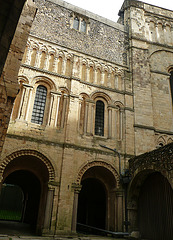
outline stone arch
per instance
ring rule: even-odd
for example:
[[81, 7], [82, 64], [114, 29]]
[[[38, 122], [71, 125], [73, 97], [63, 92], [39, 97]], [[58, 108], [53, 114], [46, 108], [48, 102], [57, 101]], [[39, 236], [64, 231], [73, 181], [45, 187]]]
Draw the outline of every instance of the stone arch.
[[119, 101], [115, 101], [114, 104], [116, 106], [120, 108], [120, 109], [124, 109], [124, 107], [123, 103]]
[[172, 143], [173, 141], [173, 140], [170, 136], [167, 140], [167, 144]]
[[81, 183], [82, 177], [87, 170], [93, 167], [97, 167], [100, 166], [105, 168], [110, 171], [113, 175], [117, 183], [117, 189], [120, 185], [120, 182], [119, 175], [116, 169], [109, 163], [108, 163], [101, 161], [97, 160], [99, 161], [93, 161], [88, 163], [81, 167], [79, 171], [76, 179], [76, 183], [79, 184]]
[[104, 98], [108, 104], [111, 104], [112, 100], [111, 100], [110, 96], [103, 92], [97, 91], [95, 91], [95, 92], [91, 94], [91, 99], [94, 100], [97, 98]]
[[0, 167], [0, 175], [2, 176], [4, 172], [7, 165], [12, 161], [18, 157], [23, 156], [30, 155], [28, 156], [33, 156], [39, 159], [44, 163], [47, 168], [49, 175], [49, 182], [55, 181], [55, 171], [53, 166], [47, 157], [41, 153], [35, 150], [29, 149], [24, 149], [22, 150], [21, 150], [14, 152], [7, 156], [5, 158], [1, 164]]
[[90, 99], [89, 95], [85, 93], [80, 93], [79, 98], [79, 99], [83, 100], [81, 99]]
[[25, 76], [18, 76], [18, 80], [19, 84], [20, 84], [24, 83], [29, 84], [29, 81], [27, 77]]
[[148, 176], [152, 173], [157, 172], [164, 176], [168, 181], [172, 187], [173, 189], [173, 184], [170, 179], [168, 175], [167, 175], [165, 171], [163, 171], [159, 168], [155, 167], [152, 168], [152, 166], [149, 168], [141, 167], [140, 170], [138, 169], [134, 172], [133, 177], [129, 185], [128, 196], [128, 201], [137, 201], [139, 195], [140, 189], [143, 183]]
[[171, 51], [163, 50], [159, 50], [154, 52], [150, 55], [149, 60], [150, 58], [150, 65], [152, 70], [158, 71], [157, 67], [158, 65], [158, 61], [161, 61], [163, 58], [164, 60], [160, 66], [159, 64], [159, 71], [167, 73], [169, 72], [170, 66], [172, 66], [173, 52]]
[[[169, 199], [168, 202], [170, 202], [169, 195], [171, 188], [173, 188], [173, 184], [171, 185], [170, 179], [167, 175], [164, 170], [159, 169], [159, 168], [151, 166], [147, 168], [143, 166], [139, 168], [141, 169], [140, 170], [138, 169], [134, 172], [133, 177], [130, 183], [128, 190], [128, 198], [127, 200], [128, 204], [127, 209], [128, 207], [130, 226], [130, 231], [136, 231], [136, 229], [139, 229], [141, 234], [141, 226], [144, 226], [143, 222], [141, 225], [141, 216], [143, 216], [141, 212], [141, 196], [142, 196], [144, 200], [144, 194], [147, 199], [151, 196], [149, 195], [145, 195], [147, 193], [146, 191], [144, 193], [144, 187], [143, 189], [144, 185], [146, 190], [146, 183], [148, 184], [149, 183], [150, 185], [149, 179], [151, 180], [152, 177], [159, 176], [163, 179], [166, 185], [164, 185], [164, 193], [166, 193], [167, 185], [169, 188], [168, 196], [163, 199]], [[156, 195], [154, 194], [153, 194], [148, 202], [150, 203], [150, 206], [156, 206], [151, 204], [156, 200], [152, 197]], [[144, 214], [145, 208], [148, 210], [148, 204], [147, 206], [143, 207], [144, 211], [142, 211]], [[150, 192], [148, 192], [149, 193], [151, 193], [151, 188], [154, 186], [152, 182], [151, 185]], [[162, 213], [161, 216], [159, 214], [158, 217], [159, 219], [162, 218]], [[149, 213], [151, 211], [152, 207], [150, 207]], [[157, 193], [160, 192], [159, 188], [159, 192], [157, 188]], [[162, 194], [159, 196], [164, 196], [164, 194]], [[144, 216], [144, 219], [146, 219], [146, 216]], [[148, 213], [145, 214], [148, 216]], [[158, 206], [157, 204], [157, 208], [158, 210]], [[163, 190], [163, 185], [162, 188]], [[154, 187], [153, 190], [155, 189]]]
[[157, 140], [157, 144], [155, 145], [160, 146], [164, 146], [166, 144], [166, 140], [165, 140], [164, 136], [159, 136]]
[[49, 87], [51, 91], [56, 91], [57, 90], [56, 87], [55, 83], [49, 78], [44, 76], [38, 76], [34, 77], [32, 81], [33, 81], [33, 84], [35, 84], [39, 82], [45, 82]]

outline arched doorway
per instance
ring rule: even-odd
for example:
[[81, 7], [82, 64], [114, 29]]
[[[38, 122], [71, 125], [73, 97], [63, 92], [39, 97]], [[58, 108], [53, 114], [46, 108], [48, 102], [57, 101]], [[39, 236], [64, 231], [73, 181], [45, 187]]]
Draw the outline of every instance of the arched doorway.
[[103, 229], [105, 229], [106, 217], [106, 192], [102, 183], [102, 182], [97, 179], [91, 178], [89, 178], [82, 181], [82, 188], [79, 196], [78, 211], [78, 215], [77, 219], [78, 223], [80, 223], [91, 226]]
[[[28, 224], [31, 228], [37, 234], [41, 234], [44, 226], [44, 222], [46, 203], [48, 191], [48, 184], [50, 177], [50, 172], [51, 166], [43, 155], [41, 159], [41, 154], [30, 151], [27, 152], [31, 154], [23, 155], [23, 152], [19, 152], [14, 154], [14, 159], [10, 161], [4, 169], [3, 174], [3, 185], [2, 192], [7, 190], [8, 196], [8, 200], [9, 204], [6, 204], [5, 209], [6, 207], [7, 212], [13, 211], [15, 207], [11, 208], [13, 199], [17, 200], [19, 207], [18, 211], [19, 215], [17, 219], [12, 218], [7, 220], [14, 220], [23, 223]], [[11, 199], [9, 198], [11, 193], [8, 190], [10, 185], [13, 191], [18, 188], [18, 192]], [[4, 208], [3, 201], [0, 201], [0, 210]], [[45, 162], [41, 161], [42, 158]], [[53, 172], [51, 169], [51, 175]], [[1, 223], [0, 228], [1, 230]], [[47, 168], [50, 167], [50, 169]]]
[[165, 177], [158, 172], [154, 172], [149, 175], [145, 180], [142, 185], [140, 189], [138, 207], [138, 217], [140, 234], [143, 239], [158, 240], [173, 240], [173, 232], [172, 228], [173, 218], [173, 191], [169, 183]]
[[82, 187], [78, 197], [77, 223], [77, 230], [79, 230], [78, 226], [82, 224], [93, 227], [107, 230], [116, 231], [118, 230], [118, 210], [117, 212], [118, 205], [118, 201], [116, 195], [117, 186], [117, 182], [113, 173], [108, 169], [103, 166], [93, 166], [84, 172], [80, 183]]

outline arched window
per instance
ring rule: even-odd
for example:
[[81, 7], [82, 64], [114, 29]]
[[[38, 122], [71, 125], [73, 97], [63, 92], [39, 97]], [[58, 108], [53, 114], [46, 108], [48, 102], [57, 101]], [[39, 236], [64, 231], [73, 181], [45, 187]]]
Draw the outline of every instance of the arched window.
[[47, 93], [47, 88], [45, 86], [41, 85], [40, 84], [37, 88], [35, 98], [32, 114], [31, 122], [38, 124], [42, 124], [43, 122], [44, 113], [46, 101]]
[[172, 99], [172, 104], [173, 102], [173, 69], [171, 69], [170, 74], [170, 87]]
[[86, 23], [83, 19], [81, 22], [81, 30], [80, 28], [81, 32], [86, 32]]
[[79, 30], [79, 19], [76, 17], [75, 16], [73, 23], [73, 27], [74, 29]]
[[103, 102], [104, 101], [98, 100], [96, 103], [95, 121], [95, 135], [104, 136], [104, 116], [105, 106]]

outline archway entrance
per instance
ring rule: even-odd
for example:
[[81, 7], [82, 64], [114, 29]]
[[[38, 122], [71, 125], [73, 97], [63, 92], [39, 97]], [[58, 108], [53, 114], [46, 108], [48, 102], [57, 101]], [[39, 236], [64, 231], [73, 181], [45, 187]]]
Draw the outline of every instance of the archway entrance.
[[117, 183], [114, 176], [111, 171], [104, 167], [100, 166], [93, 166], [88, 169], [83, 175], [81, 182], [82, 188], [79, 194], [78, 200], [77, 221], [77, 230], [81, 230], [80, 229], [81, 224], [89, 226], [96, 228], [114, 231], [117, 231], [118, 213], [117, 215], [118, 202], [116, 196], [116, 191]]
[[[16, 221], [24, 224], [30, 227], [33, 234], [34, 233], [40, 234], [43, 228], [45, 212], [46, 204], [48, 189], [49, 173], [46, 165], [40, 159], [35, 156], [30, 155], [22, 156], [17, 157], [8, 164], [5, 169], [3, 175], [3, 185], [0, 197], [0, 212], [6, 213], [2, 216], [0, 215], [1, 220]], [[4, 228], [3, 227], [0, 222], [0, 229]], [[8, 228], [9, 229], [14, 226], [11, 224]], [[15, 223], [14, 227], [17, 226]]]
[[169, 240], [173, 239], [172, 222], [173, 224], [173, 191], [169, 183], [166, 178], [159, 173], [155, 172], [148, 176], [144, 182], [141, 188], [139, 196], [138, 215], [139, 224], [139, 228], [142, 238], [154, 240]]
[[106, 193], [104, 187], [104, 186], [99, 180], [91, 178], [89, 178], [82, 181], [82, 187], [81, 192], [79, 196], [78, 213], [78, 223], [80, 223], [91, 226], [103, 229], [105, 229], [106, 208]]
[[38, 209], [40, 200], [41, 186], [39, 181], [37, 177], [31, 172], [24, 170], [19, 170], [12, 173], [5, 179], [4, 184], [0, 198], [0, 213], [1, 211], [0, 218], [2, 220], [6, 220], [17, 221], [30, 224], [33, 228], [35, 228], [37, 220], [38, 214]]

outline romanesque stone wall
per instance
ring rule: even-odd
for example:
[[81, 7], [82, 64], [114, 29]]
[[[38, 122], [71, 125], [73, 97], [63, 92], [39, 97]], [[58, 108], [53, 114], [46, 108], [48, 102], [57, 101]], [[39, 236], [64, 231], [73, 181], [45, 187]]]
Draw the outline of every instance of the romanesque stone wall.
[[[4, 141], [9, 121], [14, 100], [18, 92], [19, 88], [18, 81], [17, 82], [18, 73], [23, 54], [33, 19], [35, 15], [36, 9], [34, 4], [31, 0], [26, 1], [26, 2], [19, 20], [10, 48], [0, 80], [0, 90], [1, 88], [0, 95], [0, 122], [1, 120], [0, 129], [0, 150], [1, 152]], [[6, 44], [9, 40], [7, 35], [3, 36], [1, 44]], [[16, 5], [15, 8], [17, 12], [17, 5]]]
[[[173, 133], [172, 116], [172, 104], [170, 86], [170, 75], [169, 70], [172, 65], [172, 53], [173, 55], [172, 47], [173, 43], [172, 39], [173, 33], [173, 15], [171, 11], [140, 2], [134, 1], [125, 1], [125, 2], [121, 10], [125, 9], [124, 19], [124, 23], [129, 23], [129, 36], [131, 39], [131, 52], [132, 62], [131, 67], [133, 75], [135, 120], [135, 125], [134, 123], [135, 131], [136, 153], [137, 155], [153, 149], [160, 144], [165, 144], [171, 141]], [[131, 16], [131, 21], [129, 21], [129, 16]]]
[[[38, 7], [38, 12], [31, 30], [31, 34], [41, 38], [46, 39], [61, 45], [77, 51], [113, 62], [122, 65], [126, 64], [127, 61], [126, 56], [126, 52], [124, 48], [124, 43], [128, 43], [126, 33], [124, 29], [124, 26], [110, 21], [106, 22], [106, 24], [101, 20], [104, 19], [79, 8], [78, 8], [59, 0], [42, 2], [44, 1], [37, 0], [36, 4]], [[86, 34], [79, 32], [72, 28], [73, 13], [76, 13], [80, 16], [85, 18], [88, 23], [88, 33]]]

